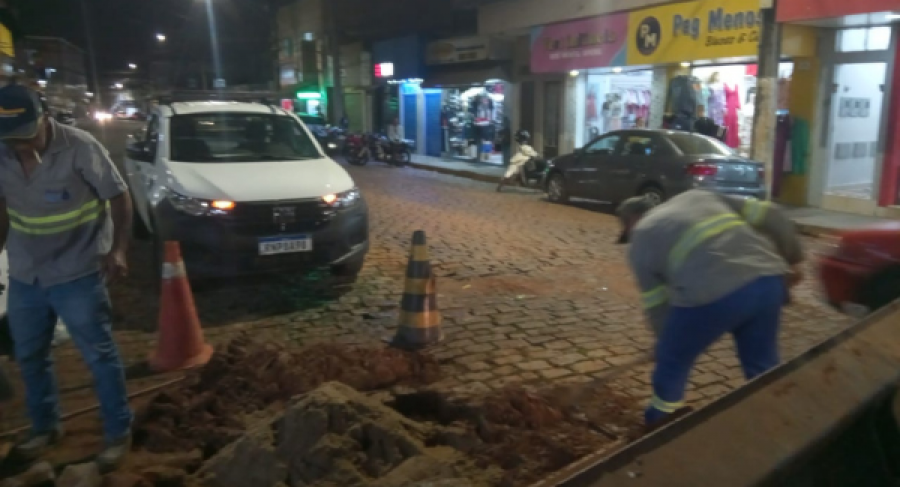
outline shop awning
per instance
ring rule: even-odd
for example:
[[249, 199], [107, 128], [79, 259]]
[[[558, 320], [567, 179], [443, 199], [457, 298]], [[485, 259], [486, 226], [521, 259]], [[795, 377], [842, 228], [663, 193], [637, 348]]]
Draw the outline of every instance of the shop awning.
[[510, 75], [504, 64], [492, 63], [488, 65], [473, 64], [438, 66], [429, 67], [428, 73], [424, 78], [422, 87], [456, 87], [480, 85], [489, 80], [502, 80], [506, 81], [510, 80]]

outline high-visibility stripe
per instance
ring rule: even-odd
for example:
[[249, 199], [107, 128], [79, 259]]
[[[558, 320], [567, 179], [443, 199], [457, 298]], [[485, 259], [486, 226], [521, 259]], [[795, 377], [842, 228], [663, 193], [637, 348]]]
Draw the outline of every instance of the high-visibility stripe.
[[40, 225], [56, 223], [81, 217], [84, 214], [99, 207], [101, 202], [98, 200], [93, 200], [85, 204], [81, 208], [66, 213], [41, 217], [29, 217], [22, 215], [14, 210], [8, 208], [8, 214], [26, 224], [33, 224]]
[[60, 233], [71, 230], [85, 224], [96, 220], [104, 212], [102, 207], [95, 210], [91, 213], [87, 214], [76, 220], [60, 225], [48, 227], [34, 227], [23, 225], [15, 219], [10, 219], [10, 227], [20, 232], [33, 235], [51, 235]]
[[660, 286], [652, 290], [642, 294], [642, 300], [644, 309], [650, 309], [661, 305], [667, 302], [668, 298], [667, 290], [666, 286]]
[[747, 222], [754, 226], [760, 225], [764, 219], [771, 204], [769, 201], [761, 201], [754, 199], [748, 199], [745, 203], [742, 213]]
[[745, 221], [733, 212], [706, 219], [695, 225], [685, 233], [671, 251], [669, 257], [669, 265], [670, 271], [675, 271], [682, 265], [687, 257], [699, 244], [732, 228], [745, 225]]
[[673, 413], [681, 408], [685, 405], [684, 401], [674, 402], [669, 402], [665, 401], [658, 397], [655, 394], [651, 400], [651, 407], [665, 413]]

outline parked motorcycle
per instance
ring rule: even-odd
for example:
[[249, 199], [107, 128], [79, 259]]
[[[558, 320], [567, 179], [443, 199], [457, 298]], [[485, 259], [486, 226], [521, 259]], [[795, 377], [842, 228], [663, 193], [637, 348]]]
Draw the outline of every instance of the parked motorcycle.
[[361, 166], [367, 164], [369, 160], [375, 160], [399, 167], [407, 165], [411, 160], [412, 151], [414, 147], [414, 142], [409, 140], [397, 141], [392, 141], [383, 135], [377, 134], [354, 134], [347, 137], [346, 142], [346, 157], [349, 164]]
[[497, 187], [499, 193], [505, 185], [515, 181], [524, 188], [540, 189], [543, 176], [547, 169], [548, 164], [546, 160], [536, 152], [530, 144], [530, 135], [528, 131], [524, 130], [520, 130], [515, 134], [515, 139], [518, 145], [518, 152], [510, 159], [510, 165], [505, 175], [501, 178]]

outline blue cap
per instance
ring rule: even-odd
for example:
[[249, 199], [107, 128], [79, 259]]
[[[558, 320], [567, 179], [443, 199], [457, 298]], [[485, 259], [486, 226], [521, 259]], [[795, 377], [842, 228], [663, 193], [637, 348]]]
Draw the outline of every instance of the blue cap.
[[38, 122], [43, 114], [43, 106], [40, 95], [36, 92], [22, 85], [12, 84], [0, 89], [0, 139], [30, 139], [36, 136], [38, 132]]

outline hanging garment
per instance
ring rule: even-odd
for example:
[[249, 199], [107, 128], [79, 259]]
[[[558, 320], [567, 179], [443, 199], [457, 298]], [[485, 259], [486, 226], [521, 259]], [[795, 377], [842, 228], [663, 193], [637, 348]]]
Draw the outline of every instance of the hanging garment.
[[[707, 100], [707, 116], [711, 118], [717, 125], [725, 125], [726, 101], [725, 86], [721, 83], [715, 83], [708, 86], [708, 90], [709, 94]], [[737, 130], [732, 131], [736, 134]]]
[[624, 114], [624, 107], [621, 101], [617, 100], [610, 103], [610, 115], [607, 128], [607, 131], [622, 129], [622, 117]]
[[724, 126], [728, 132], [726, 139], [726, 144], [730, 147], [737, 148], [741, 145], [739, 121], [739, 111], [741, 103], [737, 86], [723, 85], [725, 97], [725, 107]]
[[791, 158], [791, 164], [792, 174], [798, 175], [802, 175], [806, 174], [807, 168], [807, 163], [810, 139], [810, 132], [809, 123], [805, 120], [801, 118], [794, 118], [791, 129], [791, 147], [792, 151]]
[[589, 121], [595, 121], [598, 119], [597, 100], [596, 93], [592, 92], [587, 96], [586, 115], [586, 119]]
[[775, 148], [773, 167], [772, 197], [779, 197], [785, 169], [786, 148], [790, 138], [791, 126], [791, 119], [789, 115], [781, 115], [777, 117]]
[[674, 115], [679, 115], [690, 118], [695, 117], [696, 109], [698, 103], [696, 90], [694, 90], [695, 80], [700, 81], [691, 76], [681, 75], [672, 79], [669, 85], [667, 104], [668, 109], [666, 111]]

